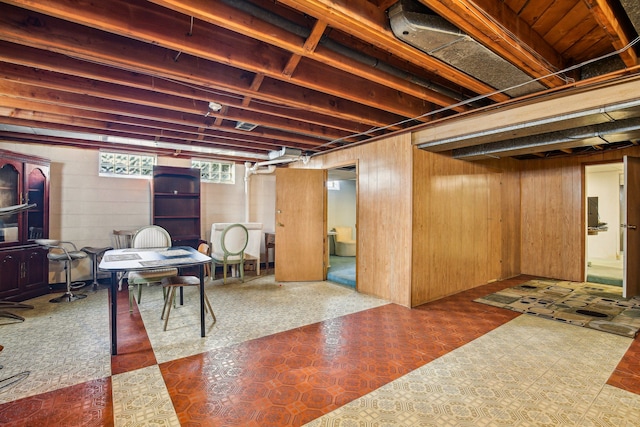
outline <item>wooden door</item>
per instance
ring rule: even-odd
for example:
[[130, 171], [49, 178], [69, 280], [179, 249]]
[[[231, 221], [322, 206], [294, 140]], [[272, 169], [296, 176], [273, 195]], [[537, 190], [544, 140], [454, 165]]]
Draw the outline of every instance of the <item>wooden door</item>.
[[325, 265], [326, 211], [325, 170], [319, 170], [277, 168], [276, 173], [276, 211], [275, 280], [280, 281], [320, 281], [325, 280], [326, 274]]
[[639, 260], [640, 252], [640, 231], [638, 228], [640, 225], [640, 158], [624, 156], [624, 191], [623, 195], [625, 210], [625, 216], [623, 226], [623, 234], [624, 246], [623, 257], [624, 265], [623, 296], [629, 298], [640, 295], [640, 264]]

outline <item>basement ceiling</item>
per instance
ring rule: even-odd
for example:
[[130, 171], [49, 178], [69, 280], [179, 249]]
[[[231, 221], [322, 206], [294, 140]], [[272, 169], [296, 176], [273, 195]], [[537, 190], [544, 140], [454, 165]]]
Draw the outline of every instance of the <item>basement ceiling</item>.
[[[268, 153], [286, 146], [312, 155], [361, 143], [397, 131], [419, 128], [477, 110], [501, 107], [524, 97], [537, 99], [593, 79], [605, 81], [638, 73], [637, 40], [640, 24], [638, 0], [415, 0], [398, 2], [381, 0], [198, 0], [102, 0], [94, 3], [72, 0], [0, 1], [0, 141], [69, 146], [93, 149], [121, 149], [184, 156], [220, 158], [240, 162], [268, 159]], [[638, 106], [620, 107], [618, 127], [601, 122], [597, 116], [564, 121], [554, 131], [570, 132], [574, 140], [584, 136], [580, 143], [557, 145], [546, 127], [518, 135], [518, 139], [487, 140], [473, 135], [455, 155], [473, 161], [485, 154], [469, 154], [474, 147], [486, 154], [486, 144], [494, 144], [490, 157], [572, 155], [587, 149], [607, 149], [639, 140]], [[612, 137], [590, 141], [587, 133], [607, 130]]]

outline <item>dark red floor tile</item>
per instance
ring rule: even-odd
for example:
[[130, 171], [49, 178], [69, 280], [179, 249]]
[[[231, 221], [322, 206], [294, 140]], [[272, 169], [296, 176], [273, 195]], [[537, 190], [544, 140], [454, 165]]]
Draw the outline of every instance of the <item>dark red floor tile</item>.
[[632, 343], [613, 373], [607, 382], [607, 384], [617, 387], [636, 394], [640, 394], [640, 370], [638, 367], [640, 363], [640, 342], [638, 336]]
[[607, 382], [607, 384], [636, 394], [640, 394], [640, 374], [634, 374], [624, 371], [616, 369], [612, 374]]
[[40, 427], [77, 426], [89, 427], [96, 426], [113, 426], [113, 412], [111, 378], [104, 378], [18, 400], [0, 405], [0, 425], [9, 427], [26, 426]]
[[118, 374], [158, 364], [136, 303], [133, 303], [133, 311], [129, 313], [129, 301], [128, 292], [126, 288], [117, 293], [118, 314], [117, 319], [117, 334], [118, 354], [111, 357], [111, 364], [112, 374]]
[[[391, 304], [251, 341], [234, 347], [161, 364], [161, 370], [181, 422], [193, 425], [302, 425], [390, 382], [411, 371], [472, 340], [518, 315], [489, 310], [483, 312], [482, 323], [475, 317], [461, 315], [467, 306], [477, 310], [471, 298], [457, 296], [454, 309], [442, 309], [438, 303], [427, 304], [414, 310]], [[210, 409], [209, 415], [196, 422], [193, 415], [201, 416], [205, 407]], [[480, 291], [478, 295], [486, 295], [489, 291]]]

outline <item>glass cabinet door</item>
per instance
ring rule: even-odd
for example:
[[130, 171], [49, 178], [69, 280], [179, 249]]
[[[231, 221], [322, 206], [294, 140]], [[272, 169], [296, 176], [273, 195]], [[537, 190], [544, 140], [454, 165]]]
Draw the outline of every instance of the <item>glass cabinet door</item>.
[[[20, 172], [14, 163], [9, 162], [1, 165], [0, 170], [0, 207], [7, 207], [17, 205], [21, 203]], [[18, 242], [20, 239], [20, 227], [21, 213], [13, 213], [15, 214], [0, 216], [0, 243], [11, 242]]]
[[41, 238], [47, 235], [45, 220], [46, 216], [46, 205], [45, 201], [46, 197], [46, 183], [47, 177], [41, 168], [35, 168], [28, 171], [27, 188], [27, 198], [26, 202], [30, 204], [36, 204], [36, 206], [26, 211], [27, 219], [27, 240], [33, 240]]

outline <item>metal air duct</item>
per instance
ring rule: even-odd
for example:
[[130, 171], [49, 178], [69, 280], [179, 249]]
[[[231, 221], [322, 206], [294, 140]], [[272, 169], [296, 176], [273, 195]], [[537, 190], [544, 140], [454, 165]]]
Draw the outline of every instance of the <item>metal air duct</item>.
[[474, 160], [490, 157], [502, 157], [528, 154], [543, 151], [572, 148], [625, 141], [640, 134], [640, 117], [625, 119], [577, 128], [558, 131], [535, 135], [527, 137], [484, 144], [453, 150], [452, 157], [457, 159]]
[[397, 38], [495, 88], [503, 91], [510, 96], [515, 97], [546, 89], [543, 85], [536, 81], [531, 82], [532, 78], [512, 64], [485, 47], [438, 15], [425, 13], [420, 9], [421, 5], [417, 5], [409, 0], [401, 0], [389, 9], [389, 18], [392, 31]]
[[620, 2], [635, 29], [638, 34], [640, 34], [640, 3], [636, 0], [620, 0]]

